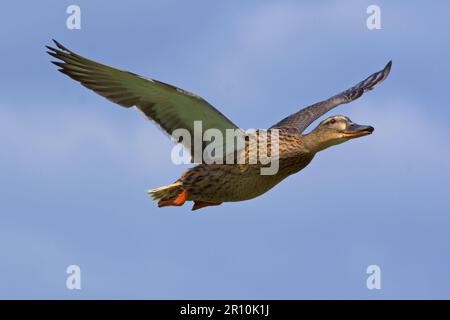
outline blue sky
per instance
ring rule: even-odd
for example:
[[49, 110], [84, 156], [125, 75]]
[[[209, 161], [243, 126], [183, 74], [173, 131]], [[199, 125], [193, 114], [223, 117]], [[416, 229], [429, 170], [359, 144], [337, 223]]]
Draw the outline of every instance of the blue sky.
[[[428, 2], [372, 1], [238, 1], [128, 1], [124, 4], [101, 1], [76, 1], [82, 12], [82, 30], [67, 30], [65, 8], [75, 1], [3, 2], [0, 23], [1, 56], [0, 137], [1, 194], [0, 211], [0, 298], [54, 298], [243, 299], [450, 298], [450, 224], [448, 191], [450, 187], [449, 109], [450, 93], [448, 86], [450, 46], [448, 38], [450, 3], [443, 1]], [[375, 134], [324, 151], [303, 171], [287, 179], [266, 194], [251, 201], [226, 204], [192, 213], [189, 207], [158, 209], [147, 196], [145, 190], [172, 182], [187, 168], [173, 165], [170, 159], [171, 141], [138, 112], [119, 108], [57, 72], [43, 48], [53, 38], [89, 58], [179, 86], [203, 96], [242, 128], [267, 127], [294, 111], [346, 89], [393, 60], [391, 76], [380, 86], [354, 103], [337, 108], [329, 114], [344, 114], [358, 123], [374, 125]], [[82, 271], [82, 290], [66, 290], [66, 266], [78, 264]], [[366, 289], [366, 268], [373, 263], [382, 267], [382, 290]], [[366, 8], [373, 3], [381, 7], [382, 30], [366, 29]]]

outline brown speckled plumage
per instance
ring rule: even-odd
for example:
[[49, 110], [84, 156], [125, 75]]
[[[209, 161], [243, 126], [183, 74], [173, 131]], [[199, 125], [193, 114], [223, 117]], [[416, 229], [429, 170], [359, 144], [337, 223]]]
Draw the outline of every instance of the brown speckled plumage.
[[[299, 171], [308, 165], [314, 156], [303, 144], [301, 135], [281, 134], [279, 136], [280, 156], [278, 172], [274, 175], [261, 175], [260, 169], [263, 165], [259, 162], [256, 164], [235, 164], [201, 164], [186, 170], [178, 181], [182, 183], [183, 188], [187, 189], [189, 195], [187, 200], [207, 200], [213, 202], [227, 202], [247, 200], [254, 198], [264, 193], [290, 175]], [[246, 159], [249, 157], [247, 151]], [[268, 148], [270, 151], [270, 143]]]
[[[173, 205], [178, 206], [189, 200], [196, 202], [192, 210], [225, 202], [248, 200], [263, 194], [284, 179], [306, 167], [317, 153], [331, 146], [372, 133], [374, 129], [368, 126], [359, 126], [346, 117], [340, 116], [332, 116], [321, 122], [313, 131], [306, 135], [302, 132], [313, 122], [327, 112], [339, 105], [351, 102], [387, 78], [391, 68], [391, 61], [380, 71], [375, 73], [356, 85], [328, 99], [306, 107], [273, 125], [271, 129], [279, 129], [279, 167], [277, 173], [270, 175], [261, 174], [262, 163], [251, 164], [247, 161], [243, 164], [207, 164], [209, 159], [201, 159], [202, 163], [185, 171], [177, 181], [170, 185], [150, 190], [151, 197], [158, 201], [159, 206]], [[210, 129], [218, 129], [224, 138], [228, 129], [241, 131], [238, 127], [204, 99], [192, 93], [160, 81], [144, 78], [136, 74], [110, 67], [85, 58], [69, 50], [54, 40], [56, 48], [47, 46], [49, 55], [59, 60], [51, 62], [58, 66], [58, 70], [109, 100], [125, 108], [135, 107], [145, 114], [147, 118], [155, 122], [168, 134], [174, 136], [174, 130], [185, 129], [194, 137], [195, 121], [201, 121], [203, 131]], [[182, 140], [182, 144], [193, 154], [193, 141]], [[244, 153], [247, 160], [250, 153], [247, 146]], [[202, 142], [201, 151], [205, 149], [208, 143]], [[269, 152], [271, 143], [270, 135], [267, 142]]]

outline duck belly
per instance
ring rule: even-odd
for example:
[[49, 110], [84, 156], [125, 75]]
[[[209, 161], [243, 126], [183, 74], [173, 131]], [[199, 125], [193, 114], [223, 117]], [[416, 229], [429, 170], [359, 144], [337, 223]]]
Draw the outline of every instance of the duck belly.
[[247, 165], [209, 164], [211, 165], [201, 164], [186, 171], [180, 179], [183, 184], [183, 188], [188, 189], [188, 200], [198, 200], [216, 202], [230, 202], [241, 201], [251, 199], [265, 193], [289, 175], [302, 169], [290, 167], [291, 170], [280, 170], [276, 175], [261, 175], [261, 165]]

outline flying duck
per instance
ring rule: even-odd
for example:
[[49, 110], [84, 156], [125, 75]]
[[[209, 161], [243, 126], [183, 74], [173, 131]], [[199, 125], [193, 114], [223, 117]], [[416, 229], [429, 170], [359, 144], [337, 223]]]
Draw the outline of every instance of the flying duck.
[[[224, 202], [234, 202], [252, 199], [263, 194], [287, 177], [305, 168], [312, 160], [317, 153], [330, 147], [353, 139], [369, 135], [374, 131], [373, 127], [354, 123], [348, 117], [337, 115], [331, 116], [322, 121], [311, 132], [304, 134], [305, 129], [318, 118], [339, 105], [348, 103], [360, 97], [364, 93], [383, 81], [389, 74], [391, 67], [391, 60], [385, 67], [354, 86], [332, 97], [302, 109], [278, 122], [269, 128], [269, 132], [277, 132], [277, 151], [278, 166], [275, 174], [261, 174], [261, 168], [265, 166], [261, 161], [237, 163], [213, 163], [202, 161], [197, 165], [188, 169], [174, 183], [147, 191], [160, 207], [182, 205], [187, 201], [194, 201], [193, 211], [204, 207], [220, 205]], [[148, 118], [157, 124], [171, 136], [176, 129], [185, 129], [194, 136], [195, 122], [201, 121], [203, 130], [212, 129], [218, 130], [225, 136], [227, 130], [241, 130], [236, 125], [200, 96], [168, 84], [114, 68], [85, 58], [69, 50], [54, 39], [56, 48], [48, 46], [48, 54], [59, 60], [51, 62], [57, 66], [59, 71], [111, 101], [125, 108], [137, 107]], [[243, 157], [248, 160], [252, 147], [249, 147], [249, 139], [245, 139]], [[267, 137], [266, 141], [270, 147], [272, 139]], [[192, 153], [193, 149], [181, 142]], [[200, 149], [204, 150], [207, 145], [203, 144]]]

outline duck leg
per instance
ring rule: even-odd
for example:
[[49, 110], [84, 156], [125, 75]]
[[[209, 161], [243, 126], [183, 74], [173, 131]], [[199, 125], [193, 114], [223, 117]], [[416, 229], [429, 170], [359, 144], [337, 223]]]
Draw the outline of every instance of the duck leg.
[[176, 198], [169, 200], [162, 200], [158, 202], [158, 207], [173, 206], [182, 206], [185, 202], [187, 198], [188, 194], [188, 191], [184, 189], [183, 191], [178, 194]]
[[211, 206], [216, 206], [222, 204], [222, 202], [217, 202], [199, 201], [194, 201], [194, 204], [192, 208], [192, 211], [194, 211], [204, 207]]

